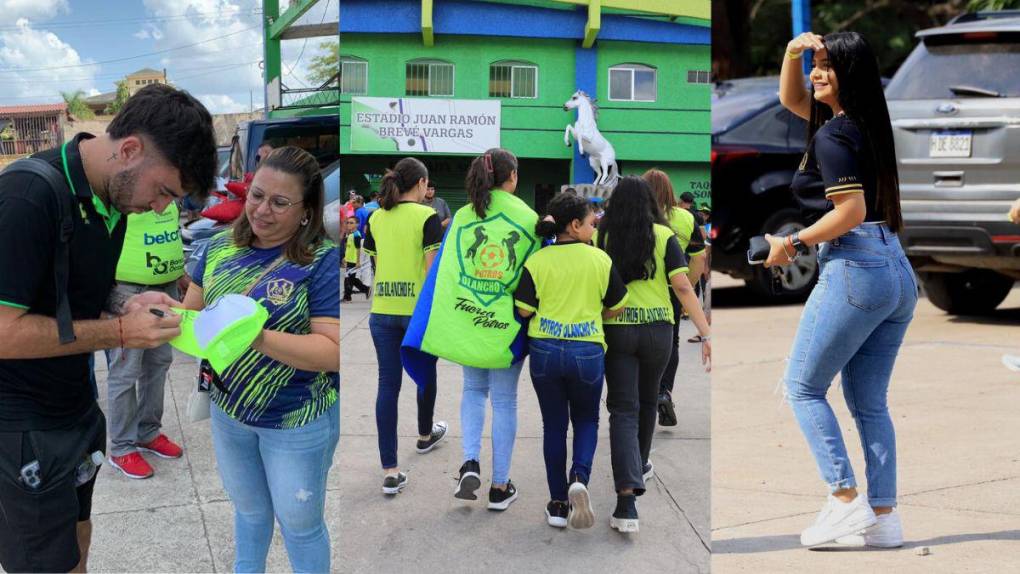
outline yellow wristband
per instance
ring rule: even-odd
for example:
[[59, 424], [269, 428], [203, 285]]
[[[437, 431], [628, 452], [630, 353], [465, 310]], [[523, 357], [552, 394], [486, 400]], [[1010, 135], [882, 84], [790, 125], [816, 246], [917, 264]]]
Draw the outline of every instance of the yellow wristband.
[[795, 54], [788, 51], [786, 53], [787, 58], [791, 60], [796, 60], [801, 58], [802, 54], [803, 53], [799, 53]]

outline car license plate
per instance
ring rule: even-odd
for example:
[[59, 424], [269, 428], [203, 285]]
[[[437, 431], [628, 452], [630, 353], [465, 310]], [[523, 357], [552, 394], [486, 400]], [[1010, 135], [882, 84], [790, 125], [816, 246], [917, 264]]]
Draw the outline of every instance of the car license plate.
[[972, 131], [938, 131], [931, 134], [929, 146], [930, 157], [971, 157]]

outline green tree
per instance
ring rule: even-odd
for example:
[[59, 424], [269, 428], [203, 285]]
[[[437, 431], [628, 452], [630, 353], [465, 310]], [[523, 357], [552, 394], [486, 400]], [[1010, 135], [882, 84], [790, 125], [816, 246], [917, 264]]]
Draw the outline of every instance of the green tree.
[[73, 92], [60, 92], [63, 99], [67, 106], [68, 112], [73, 116], [82, 120], [90, 120], [94, 118], [95, 114], [84, 101], [85, 95], [82, 90], [77, 90]]
[[313, 83], [322, 84], [335, 77], [339, 72], [339, 40], [323, 42], [318, 46], [322, 52], [313, 58], [312, 62], [309, 68], [309, 78]]
[[130, 93], [127, 82], [124, 79], [116, 83], [117, 88], [115, 100], [104, 109], [104, 114], [109, 115], [114, 115], [118, 113], [130, 97]]
[[971, 0], [968, 4], [968, 9], [972, 11], [985, 11], [996, 10], [1015, 9], [1020, 8], [1020, 0]]

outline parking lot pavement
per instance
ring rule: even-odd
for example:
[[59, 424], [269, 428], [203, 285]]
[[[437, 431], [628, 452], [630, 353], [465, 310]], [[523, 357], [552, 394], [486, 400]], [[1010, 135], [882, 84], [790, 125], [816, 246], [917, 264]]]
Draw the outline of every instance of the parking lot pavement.
[[[799, 531], [811, 523], [824, 501], [826, 490], [790, 411], [776, 391], [801, 310], [801, 305], [760, 306], [729, 278], [715, 277], [714, 318], [717, 362], [713, 373], [712, 418], [713, 479], [712, 520], [713, 573], [748, 572], [1005, 572], [1016, 568], [1020, 537], [1020, 376], [1002, 366], [1001, 355], [1020, 352], [1020, 289], [1016, 289], [992, 317], [949, 317], [922, 298], [899, 356], [889, 394], [890, 409], [896, 426], [899, 468], [899, 504], [906, 542], [904, 549], [875, 551], [836, 549], [805, 550], [799, 546]], [[854, 425], [835, 383], [829, 396], [840, 420], [858, 479], [864, 487], [863, 457]]]

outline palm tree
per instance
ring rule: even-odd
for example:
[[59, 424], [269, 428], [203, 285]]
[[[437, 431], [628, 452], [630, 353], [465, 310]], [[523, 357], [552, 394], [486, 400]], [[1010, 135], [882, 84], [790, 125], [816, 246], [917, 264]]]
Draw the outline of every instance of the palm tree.
[[77, 90], [73, 92], [60, 92], [63, 99], [67, 105], [68, 113], [77, 118], [83, 120], [89, 120], [94, 119], [95, 115], [93, 111], [88, 106], [84, 101], [85, 95], [82, 90]]

